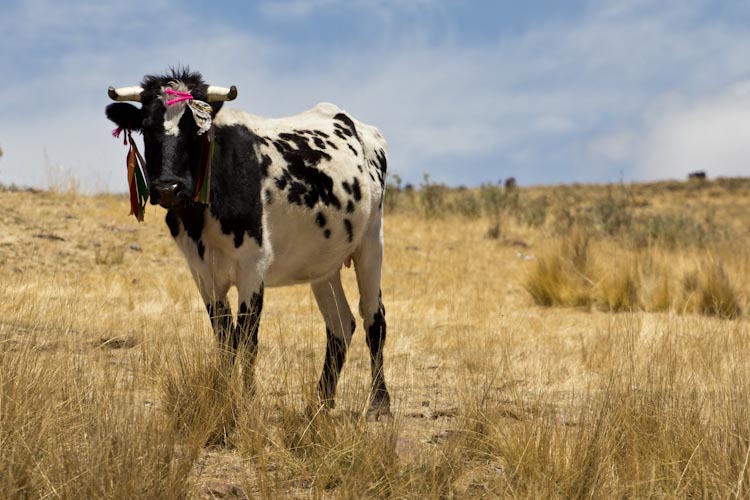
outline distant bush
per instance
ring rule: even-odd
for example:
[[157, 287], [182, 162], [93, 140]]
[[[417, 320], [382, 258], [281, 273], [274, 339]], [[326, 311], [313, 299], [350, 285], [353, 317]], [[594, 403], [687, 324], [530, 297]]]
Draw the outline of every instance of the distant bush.
[[550, 206], [550, 200], [545, 196], [534, 198], [522, 198], [515, 213], [517, 222], [532, 227], [543, 227], [547, 219], [547, 213]]
[[420, 190], [423, 213], [428, 218], [433, 218], [445, 216], [447, 206], [446, 201], [446, 196], [449, 190], [447, 186], [443, 184], [438, 184], [431, 181], [428, 173], [423, 174], [423, 181], [420, 186]]
[[624, 193], [616, 196], [610, 188], [607, 196], [594, 200], [591, 207], [586, 213], [588, 221], [602, 233], [608, 236], [614, 236], [627, 231], [632, 224], [633, 220], [633, 209], [631, 201]]
[[655, 214], [640, 217], [636, 219], [635, 226], [630, 236], [633, 241], [641, 246], [655, 243], [670, 249], [679, 247], [700, 246], [723, 239], [727, 230], [714, 224], [699, 221], [681, 214]]
[[503, 211], [516, 208], [518, 204], [519, 196], [518, 190], [514, 188], [506, 189], [501, 186], [490, 183], [483, 183], [480, 187], [479, 191], [484, 213], [488, 216], [498, 219]]
[[386, 186], [384, 202], [384, 212], [387, 214], [391, 214], [396, 212], [399, 206], [399, 202], [402, 195], [402, 178], [396, 174], [388, 174], [388, 180]]
[[[739, 318], [743, 312], [743, 303], [740, 295], [722, 264], [709, 256], [698, 268], [681, 273], [667, 263], [668, 255], [656, 253], [653, 249], [631, 250], [624, 254], [619, 247], [613, 247], [611, 243], [597, 243], [596, 253], [592, 256], [591, 235], [577, 228], [569, 235], [558, 240], [557, 244], [540, 253], [526, 278], [524, 286], [536, 303], [543, 306], [577, 307], [591, 305], [609, 312], [652, 311], [664, 311], [672, 309], [678, 312], [699, 314], [727, 319]], [[659, 255], [663, 263], [655, 262], [655, 255]]]
[[479, 218], [482, 214], [482, 207], [478, 199], [473, 192], [467, 189], [460, 192], [456, 198], [452, 205], [452, 212], [463, 216], [467, 218]]

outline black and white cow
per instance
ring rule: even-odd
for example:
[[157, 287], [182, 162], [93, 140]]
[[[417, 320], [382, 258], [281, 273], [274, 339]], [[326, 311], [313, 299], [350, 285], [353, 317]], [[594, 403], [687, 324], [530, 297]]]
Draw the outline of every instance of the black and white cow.
[[[383, 203], [386, 169], [386, 142], [376, 128], [356, 121], [333, 104], [324, 103], [302, 113], [287, 118], [269, 119], [222, 107], [224, 101], [235, 99], [237, 90], [205, 85], [199, 73], [174, 69], [169, 75], [146, 76], [140, 86], [108, 89], [112, 100], [140, 102], [141, 108], [122, 102], [110, 104], [105, 113], [120, 128], [143, 132], [150, 202], [167, 208], [166, 224], [188, 263], [219, 340], [233, 352], [245, 350], [250, 375], [257, 350], [258, 325], [263, 303], [264, 288], [309, 283], [326, 324], [327, 348], [318, 390], [323, 405], [333, 407], [337, 383], [356, 324], [347, 302], [340, 279], [341, 264], [353, 261], [360, 295], [359, 312], [362, 317], [371, 358], [372, 384], [368, 414], [373, 419], [390, 413], [390, 398], [383, 374], [383, 347], [386, 336], [385, 312], [380, 293], [383, 252]], [[187, 111], [191, 99], [209, 103], [215, 140], [210, 178], [210, 204], [193, 202], [204, 142], [192, 112]], [[236, 286], [240, 300], [236, 326], [226, 297], [230, 286]], [[176, 93], [187, 99], [167, 105]]]

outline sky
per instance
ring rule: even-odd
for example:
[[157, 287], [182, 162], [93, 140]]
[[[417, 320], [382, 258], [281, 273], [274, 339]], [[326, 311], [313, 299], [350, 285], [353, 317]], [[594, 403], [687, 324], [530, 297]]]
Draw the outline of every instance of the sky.
[[83, 191], [126, 191], [125, 148], [109, 134], [113, 126], [104, 116], [108, 86], [137, 85], [145, 74], [162, 73], [172, 66], [185, 65], [202, 73], [209, 84], [238, 87], [239, 97], [228, 105], [261, 116], [277, 117], [298, 113], [324, 101], [336, 103], [359, 120], [377, 126], [389, 142], [389, 172], [418, 186], [426, 172], [434, 182], [473, 186], [514, 176], [520, 185], [684, 179], [689, 171], [706, 170], [710, 177], [747, 175], [750, 171], [750, 2], [721, 0], [526, 0], [286, 0], [264, 1], [133, 0], [114, 2], [99, 0], [4, 0], [0, 9], [0, 65], [2, 77], [0, 93], [0, 183], [46, 188], [74, 183]]

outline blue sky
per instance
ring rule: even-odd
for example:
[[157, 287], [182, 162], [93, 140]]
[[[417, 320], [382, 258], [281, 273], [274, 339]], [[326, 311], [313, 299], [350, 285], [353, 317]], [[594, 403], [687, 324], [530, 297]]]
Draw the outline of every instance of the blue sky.
[[0, 121], [0, 182], [44, 187], [75, 178], [83, 190], [125, 191], [124, 147], [108, 135], [112, 127], [103, 115], [108, 87], [137, 84], [145, 73], [157, 73], [180, 63], [200, 71], [211, 84], [238, 87], [239, 97], [231, 105], [265, 117], [293, 114], [326, 100], [337, 104], [361, 120], [378, 126], [389, 141], [389, 171], [417, 184], [425, 172], [441, 183], [473, 185], [514, 175], [521, 184], [634, 181], [684, 177], [689, 170], [706, 169], [710, 176], [747, 175], [750, 162], [750, 2], [715, 0], [610, 1], [302, 0], [208, 2], [189, 0], [132, 0], [110, 3], [99, 0], [6, 0], [0, 10], [0, 65], [3, 69]]

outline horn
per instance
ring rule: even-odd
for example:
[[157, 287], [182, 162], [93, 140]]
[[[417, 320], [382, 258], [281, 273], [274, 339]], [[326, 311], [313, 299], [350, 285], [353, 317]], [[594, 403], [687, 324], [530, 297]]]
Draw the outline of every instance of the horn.
[[208, 86], [207, 92], [208, 96], [208, 102], [225, 101], [229, 101], [234, 100], [237, 96], [237, 89], [234, 85], [229, 88], [220, 87], [216, 86]]
[[141, 102], [141, 93], [143, 92], [143, 88], [139, 86], [116, 88], [110, 86], [108, 89], [108, 94], [111, 99], [117, 101], [128, 101]]

